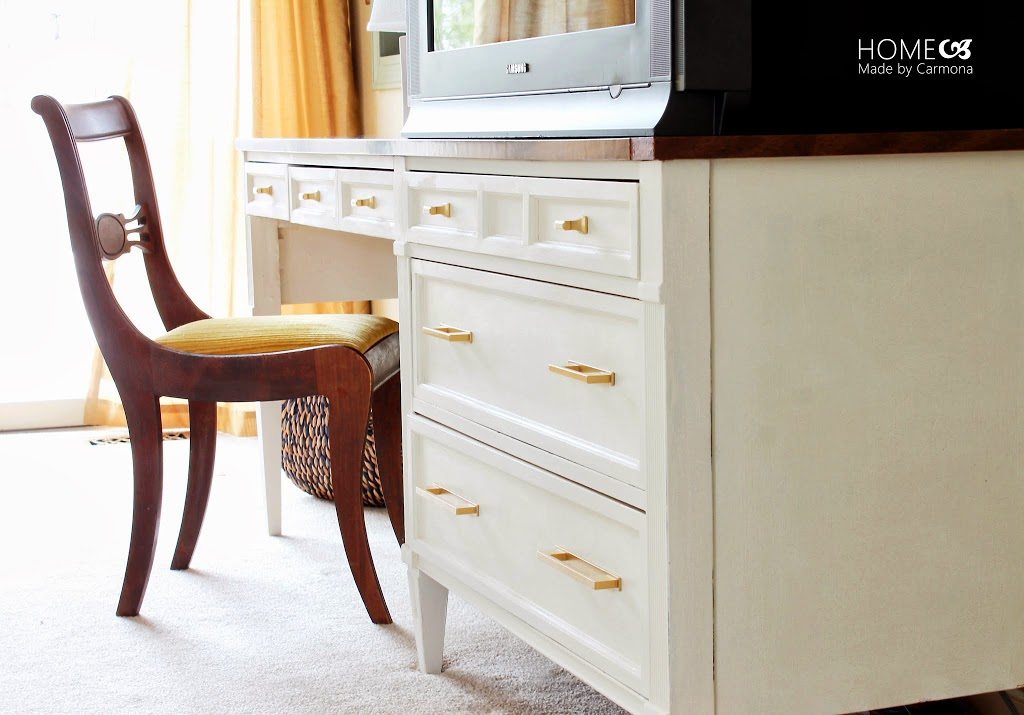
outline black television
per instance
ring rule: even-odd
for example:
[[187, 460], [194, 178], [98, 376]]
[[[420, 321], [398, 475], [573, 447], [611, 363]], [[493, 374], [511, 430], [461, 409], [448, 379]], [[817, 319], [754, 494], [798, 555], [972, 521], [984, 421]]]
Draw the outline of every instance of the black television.
[[1018, 50], [1023, 3], [985, 0], [952, 3], [918, 0], [867, 0], [839, 3], [814, 0], [407, 0], [408, 35], [407, 86], [409, 113], [402, 135], [410, 137], [555, 137], [857, 132], [1024, 127], [1021, 92], [1024, 51]]

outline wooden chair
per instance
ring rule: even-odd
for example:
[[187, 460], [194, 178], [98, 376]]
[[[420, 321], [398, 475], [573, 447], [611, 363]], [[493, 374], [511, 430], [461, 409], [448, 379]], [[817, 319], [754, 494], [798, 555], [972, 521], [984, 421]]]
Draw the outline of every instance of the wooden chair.
[[[354, 315], [292, 316], [212, 319], [194, 304], [178, 282], [167, 257], [148, 155], [134, 110], [126, 99], [117, 96], [94, 103], [64, 106], [49, 96], [36, 96], [31, 107], [45, 121], [61, 175], [75, 265], [85, 307], [97, 341], [122, 400], [130, 434], [134, 476], [134, 512], [128, 560], [117, 615], [137, 616], [144, 596], [154, 556], [162, 493], [162, 429], [159, 398], [164, 396], [188, 399], [191, 428], [190, 462], [184, 514], [171, 569], [188, 569], [197, 541], [209, 496], [214, 463], [217, 401], [273, 401], [319, 394], [330, 400], [329, 435], [332, 480], [337, 516], [348, 561], [366, 610], [374, 623], [391, 623], [368, 546], [360, 493], [362, 449], [372, 406], [380, 476], [390, 518], [400, 544], [404, 540], [397, 324], [383, 317]], [[133, 180], [135, 209], [131, 216], [93, 213], [77, 144], [121, 138], [125, 141]], [[103, 260], [114, 260], [134, 248], [141, 250], [155, 304], [168, 333], [154, 340], [139, 331], [120, 307], [103, 270]]]

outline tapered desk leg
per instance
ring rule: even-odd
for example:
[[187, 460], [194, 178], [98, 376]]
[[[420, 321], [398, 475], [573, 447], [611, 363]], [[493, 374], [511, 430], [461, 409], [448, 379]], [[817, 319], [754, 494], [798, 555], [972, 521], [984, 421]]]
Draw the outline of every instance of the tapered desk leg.
[[422, 672], [432, 674], [441, 673], [448, 597], [448, 589], [416, 569], [409, 567], [409, 581], [419, 667]]
[[[246, 216], [250, 302], [251, 314], [255, 316], [281, 314], [281, 286], [277, 220], [252, 216]], [[264, 482], [264, 492], [269, 535], [280, 535], [282, 531], [281, 506], [281, 401], [259, 403], [256, 410], [257, 431], [260, 444], [260, 464]]]
[[264, 480], [264, 495], [268, 532], [272, 536], [282, 535], [281, 488], [282, 484], [281, 469], [281, 401], [260, 402], [257, 407], [257, 427], [260, 444], [260, 465]]

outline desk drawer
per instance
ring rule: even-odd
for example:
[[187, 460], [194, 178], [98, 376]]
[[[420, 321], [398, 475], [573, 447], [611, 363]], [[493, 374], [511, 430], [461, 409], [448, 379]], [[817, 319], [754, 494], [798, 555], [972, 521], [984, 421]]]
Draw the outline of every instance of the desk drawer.
[[344, 169], [339, 172], [341, 194], [340, 205], [340, 229], [345, 231], [393, 239], [395, 230], [396, 208], [394, 185], [394, 173], [390, 171], [358, 170]]
[[[639, 276], [638, 245], [638, 183], [628, 181], [606, 181], [408, 173], [410, 227], [408, 241], [631, 278]], [[443, 206], [449, 203], [452, 215], [447, 218], [420, 215], [424, 206]]]
[[434, 240], [447, 241], [476, 237], [479, 232], [478, 190], [475, 177], [459, 175], [410, 173], [406, 175], [408, 222], [410, 233], [430, 237]]
[[289, 189], [290, 219], [291, 223], [337, 230], [339, 221], [338, 200], [338, 170], [329, 168], [292, 166], [289, 171]]
[[[419, 552], [434, 557], [467, 583], [547, 635], [640, 692], [645, 692], [648, 595], [645, 514], [416, 416], [410, 420], [411, 444], [406, 448], [414, 483], [412, 540]], [[590, 564], [568, 557], [547, 557], [554, 550], [572, 554]]]
[[643, 446], [645, 381], [643, 351], [643, 310], [640, 301], [522, 279], [417, 260], [413, 262], [413, 309], [414, 397], [637, 487], [645, 488], [639, 461]]
[[253, 162], [247, 162], [245, 166], [247, 200], [246, 205], [246, 214], [254, 216], [273, 218], [287, 221], [289, 217], [288, 182], [288, 165]]

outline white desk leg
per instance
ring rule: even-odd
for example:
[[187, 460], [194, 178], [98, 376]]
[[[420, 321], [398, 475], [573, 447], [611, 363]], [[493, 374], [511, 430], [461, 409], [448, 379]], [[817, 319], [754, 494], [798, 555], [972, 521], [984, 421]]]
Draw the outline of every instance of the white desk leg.
[[448, 589], [416, 569], [409, 567], [410, 593], [414, 622], [419, 668], [424, 673], [437, 674], [441, 672], [448, 596]]
[[259, 402], [256, 409], [258, 439], [260, 443], [259, 452], [262, 472], [264, 476], [264, 491], [268, 533], [274, 537], [282, 534], [281, 488], [282, 484], [281, 467], [281, 401]]
[[[247, 238], [250, 306], [252, 315], [275, 315], [281, 313], [281, 286], [277, 220], [248, 216], [247, 221]], [[258, 403], [257, 408], [257, 430], [260, 447], [261, 470], [264, 476], [264, 492], [269, 535], [280, 535], [282, 531], [281, 502], [281, 401]]]

